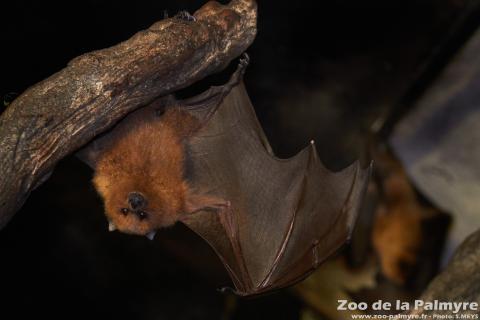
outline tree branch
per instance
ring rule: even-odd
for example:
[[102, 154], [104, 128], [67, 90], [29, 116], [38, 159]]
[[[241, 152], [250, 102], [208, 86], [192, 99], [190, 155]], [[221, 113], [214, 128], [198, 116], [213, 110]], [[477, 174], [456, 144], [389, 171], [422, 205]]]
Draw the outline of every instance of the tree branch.
[[[430, 302], [436, 300], [444, 302], [475, 302], [480, 304], [480, 230], [471, 235], [459, 246], [446, 269], [437, 276], [430, 284], [419, 299]], [[423, 314], [430, 315], [434, 314], [441, 315], [447, 315], [452, 314], [452, 310], [425, 310], [422, 308], [409, 313], [419, 315]], [[478, 314], [478, 311], [468, 310], [463, 310], [458, 314]]]
[[59, 160], [76, 150], [113, 125], [126, 114], [158, 97], [187, 86], [202, 78], [227, 66], [230, 61], [242, 53], [252, 42], [256, 34], [256, 4], [254, 0], [233, 0], [226, 6], [210, 1], [192, 16], [185, 15], [163, 20], [138, 33], [128, 40], [110, 48], [88, 53], [73, 59], [64, 69], [30, 88], [15, 100], [0, 117], [0, 228], [4, 226], [22, 205], [32, 190], [44, 181]]

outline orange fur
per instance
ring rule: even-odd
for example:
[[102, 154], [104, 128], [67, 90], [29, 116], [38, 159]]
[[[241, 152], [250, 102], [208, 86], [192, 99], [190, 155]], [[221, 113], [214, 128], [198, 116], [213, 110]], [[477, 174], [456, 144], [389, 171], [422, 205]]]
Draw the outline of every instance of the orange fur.
[[411, 275], [418, 260], [419, 251], [423, 239], [422, 230], [422, 221], [427, 217], [433, 215], [433, 209], [422, 206], [418, 201], [415, 191], [408, 178], [405, 171], [399, 162], [388, 152], [376, 154], [377, 171], [380, 177], [383, 192], [381, 202], [377, 208], [372, 237], [373, 246], [380, 260], [382, 272], [387, 278], [398, 284], [404, 284]]
[[[156, 229], [169, 226], [181, 219], [183, 215], [188, 213], [189, 187], [184, 177], [185, 161], [186, 156], [184, 142], [192, 132], [192, 128], [197, 127], [199, 121], [186, 112], [176, 108], [167, 109], [160, 118], [154, 115], [154, 110], [148, 107], [129, 116], [128, 121], [124, 121], [115, 129], [113, 137], [114, 141], [109, 149], [100, 156], [93, 181], [94, 185], [104, 201], [105, 211], [108, 220], [120, 231], [135, 234], [144, 235]], [[122, 208], [129, 208], [128, 195], [131, 191], [141, 193], [147, 201], [147, 206], [143, 209], [149, 216], [141, 221], [135, 214], [121, 214]]]
[[422, 239], [422, 233], [421, 226], [423, 209], [418, 206], [418, 204], [407, 201], [407, 202], [384, 203], [377, 208], [376, 218], [373, 231], [373, 245], [379, 257], [382, 271], [385, 276], [396, 283], [403, 284], [411, 274], [413, 268], [417, 262], [418, 254]]

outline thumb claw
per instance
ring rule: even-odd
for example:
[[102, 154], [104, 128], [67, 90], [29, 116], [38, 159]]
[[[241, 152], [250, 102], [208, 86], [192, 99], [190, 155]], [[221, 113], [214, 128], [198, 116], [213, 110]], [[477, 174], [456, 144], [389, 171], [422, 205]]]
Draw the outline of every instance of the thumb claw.
[[236, 294], [238, 295], [237, 291], [234, 289], [230, 287], [225, 286], [223, 287], [217, 288], [217, 291], [223, 294], [230, 293]]

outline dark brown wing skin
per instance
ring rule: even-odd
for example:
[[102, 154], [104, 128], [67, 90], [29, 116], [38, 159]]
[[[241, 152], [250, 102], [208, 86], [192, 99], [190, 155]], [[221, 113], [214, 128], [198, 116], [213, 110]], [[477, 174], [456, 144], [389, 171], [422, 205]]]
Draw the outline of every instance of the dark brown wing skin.
[[205, 113], [210, 114], [204, 125], [189, 141], [191, 162], [193, 166], [191, 182], [195, 188], [202, 189], [231, 202], [230, 208], [216, 212], [199, 212], [184, 222], [212, 246], [230, 273], [238, 294], [246, 296], [259, 294], [293, 284], [303, 279], [349, 238], [353, 227], [370, 172], [369, 168], [362, 169], [358, 161], [338, 173], [330, 172], [320, 162], [313, 143], [291, 159], [279, 159], [274, 156], [253, 109], [241, 79], [242, 72], [240, 68], [226, 86], [214, 88], [198, 97], [183, 103], [183, 107], [191, 108], [201, 117]]

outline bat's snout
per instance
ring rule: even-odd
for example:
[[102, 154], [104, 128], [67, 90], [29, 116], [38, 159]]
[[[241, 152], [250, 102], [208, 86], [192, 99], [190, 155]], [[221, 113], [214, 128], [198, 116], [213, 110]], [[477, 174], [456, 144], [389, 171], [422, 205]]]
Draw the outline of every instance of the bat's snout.
[[145, 198], [141, 193], [137, 192], [130, 192], [128, 196], [128, 202], [131, 208], [131, 209], [136, 210], [142, 209], [147, 206], [147, 202]]

